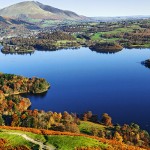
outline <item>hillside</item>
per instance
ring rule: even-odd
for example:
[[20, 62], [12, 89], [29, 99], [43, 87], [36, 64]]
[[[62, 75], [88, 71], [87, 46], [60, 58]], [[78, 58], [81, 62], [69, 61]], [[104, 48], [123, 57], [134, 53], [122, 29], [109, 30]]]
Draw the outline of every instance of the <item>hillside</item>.
[[13, 19], [9, 17], [4, 17], [0, 16], [0, 33], [1, 37], [6, 37], [20, 35], [24, 35], [28, 34], [29, 35], [31, 33], [30, 30], [39, 29], [41, 28], [39, 27], [33, 23], [27, 22], [29, 21], [25, 21], [18, 19]]
[[[22, 145], [24, 145], [24, 149], [26, 148], [27, 150], [45, 147], [51, 149], [51, 150], [56, 148], [59, 150], [108, 150], [146, 150], [146, 149], [134, 146], [130, 146], [122, 143], [115, 140], [108, 140], [104, 138], [99, 138], [94, 136], [90, 136], [82, 134], [78, 134], [74, 133], [66, 132], [52, 131], [48, 130], [27, 128], [13, 127], [7, 127], [9, 126], [2, 127], [1, 125], [0, 130], [1, 131], [0, 138], [0, 142], [7, 142], [7, 146], [12, 146], [13, 148], [22, 147]], [[0, 146], [3, 146], [2, 143]]]
[[4, 17], [0, 16], [0, 21], [1, 25], [3, 23], [10, 25], [13, 24], [18, 25], [22, 24], [29, 25], [34, 25], [32, 24], [21, 20], [15, 19], [13, 19], [8, 17]]
[[24, 19], [30, 18], [35, 19], [46, 19], [63, 20], [78, 20], [82, 19], [82, 17], [73, 12], [59, 9], [46, 5], [44, 5], [38, 2], [32, 1], [26, 1], [24, 2], [18, 3], [2, 9], [0, 11], [0, 16], [4, 16], [8, 17]]

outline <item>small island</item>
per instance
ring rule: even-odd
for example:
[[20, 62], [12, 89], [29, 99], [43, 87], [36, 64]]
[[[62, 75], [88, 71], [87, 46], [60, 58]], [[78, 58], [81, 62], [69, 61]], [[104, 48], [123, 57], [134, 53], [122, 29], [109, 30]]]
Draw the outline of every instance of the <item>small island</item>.
[[28, 78], [21, 76], [19, 76], [11, 74], [6, 74], [0, 73], [0, 89], [5, 95], [5, 96], [17, 94], [26, 93], [31, 93], [36, 94], [45, 92], [49, 89], [50, 85], [45, 79], [41, 78], [31, 77], [33, 78]]
[[122, 50], [124, 48], [122, 46], [117, 43], [112, 43], [108, 42], [110, 43], [106, 42], [101, 42], [103, 43], [97, 43], [93, 45], [90, 46], [90, 48], [93, 52], [94, 51], [102, 53], [114, 53]]
[[147, 60], [146, 60], [142, 62], [141, 62], [145, 67], [150, 68], [150, 59], [149, 59]]

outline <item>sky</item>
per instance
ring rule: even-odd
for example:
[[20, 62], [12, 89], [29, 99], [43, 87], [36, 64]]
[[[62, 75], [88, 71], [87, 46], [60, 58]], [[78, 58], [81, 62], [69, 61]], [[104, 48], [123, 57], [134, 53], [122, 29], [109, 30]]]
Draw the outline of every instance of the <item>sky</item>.
[[[150, 0], [38, 0], [39, 2], [58, 8], [66, 10], [70, 10], [75, 12], [81, 15], [92, 17], [101, 16], [124, 16], [143, 15], [150, 15]], [[24, 1], [26, 0], [0, 0], [0, 8], [3, 8], [10, 5], [20, 2]]]

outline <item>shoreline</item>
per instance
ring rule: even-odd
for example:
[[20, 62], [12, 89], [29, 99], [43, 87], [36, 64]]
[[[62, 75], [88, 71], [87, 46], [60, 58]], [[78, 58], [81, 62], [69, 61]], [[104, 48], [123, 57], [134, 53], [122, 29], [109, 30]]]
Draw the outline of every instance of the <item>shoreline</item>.
[[[6, 97], [10, 95], [17, 95], [26, 94], [30, 94], [32, 92], [15, 92], [11, 94], [4, 94]], [[46, 87], [48, 88], [40, 92], [32, 93], [33, 94], [41, 94], [47, 92], [51, 86], [48, 86], [50, 87]]]

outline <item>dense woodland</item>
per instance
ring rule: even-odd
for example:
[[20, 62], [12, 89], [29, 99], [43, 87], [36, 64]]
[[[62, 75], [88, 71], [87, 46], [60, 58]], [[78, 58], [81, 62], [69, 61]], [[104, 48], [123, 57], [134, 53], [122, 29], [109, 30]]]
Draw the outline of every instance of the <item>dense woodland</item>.
[[[17, 37], [12, 38], [4, 40], [2, 44], [3, 44], [4, 48], [3, 46], [2, 52], [8, 53], [9, 52], [22, 52], [22, 49], [24, 49], [23, 53], [24, 51], [29, 52], [35, 50], [33, 49], [46, 50], [55, 50], [59, 49], [66, 48], [78, 47], [79, 45], [75, 40], [75, 38], [71, 35], [61, 32], [55, 32], [53, 33], [39, 33], [36, 38], [32, 36], [27, 38]], [[17, 49], [15, 48], [18, 47]]]
[[124, 48], [122, 46], [117, 43], [101, 42], [103, 43], [97, 43], [89, 47], [91, 50], [103, 53], [114, 53], [122, 50]]
[[73, 35], [67, 34], [63, 32], [57, 31], [59, 32], [54, 32], [50, 34], [51, 33], [39, 33], [38, 35], [38, 39], [47, 39], [51, 41], [57, 41], [66, 40], [71, 41], [76, 40], [75, 37], [71, 36]]
[[[22, 112], [28, 109], [28, 108], [31, 104], [30, 100], [27, 98], [25, 98], [19, 95], [13, 95], [5, 96], [3, 92], [1, 90], [0, 92], [0, 112], [3, 116], [5, 119], [5, 116], [10, 115], [12, 115], [16, 112]], [[1, 125], [3, 124], [1, 121]], [[9, 122], [8, 119], [7, 121]]]
[[35, 51], [34, 47], [30, 46], [26, 46], [24, 45], [20, 46], [14, 45], [8, 45], [4, 46], [4, 48], [2, 49], [2, 53], [7, 53], [5, 54], [10, 53], [31, 53]]
[[5, 95], [9, 95], [23, 93], [41, 93], [47, 91], [50, 86], [50, 85], [45, 79], [33, 77], [34, 78], [26, 78], [22, 76], [18, 76], [11, 74], [6, 74], [0, 73], [0, 89]]
[[[137, 124], [131, 123], [133, 124], [129, 125], [126, 124], [122, 126], [118, 125], [113, 125], [111, 119], [111, 117], [107, 114], [103, 114], [101, 120], [96, 120], [95, 115], [94, 115], [90, 112], [85, 113], [82, 115], [72, 114], [74, 113], [70, 114], [67, 112], [61, 113], [51, 112], [47, 112], [35, 110], [29, 110], [29, 109], [22, 112], [21, 111], [17, 111], [13, 114], [5, 115], [1, 115], [0, 118], [0, 125], [5, 125], [15, 127], [27, 127], [41, 129], [45, 129], [64, 132], [64, 131], [68, 131], [74, 133], [81, 133], [88, 134], [88, 135], [100, 137], [108, 139], [116, 140], [122, 143], [122, 142], [130, 145], [134, 145], [139, 146], [145, 148], [150, 146], [150, 137], [149, 133], [145, 131], [140, 129], [140, 128]], [[99, 129], [92, 127], [91, 128], [89, 133], [86, 133], [86, 130], [81, 132], [79, 127], [81, 123], [82, 125], [82, 120], [90, 122], [93, 121], [97, 124], [104, 125], [106, 129]]]

